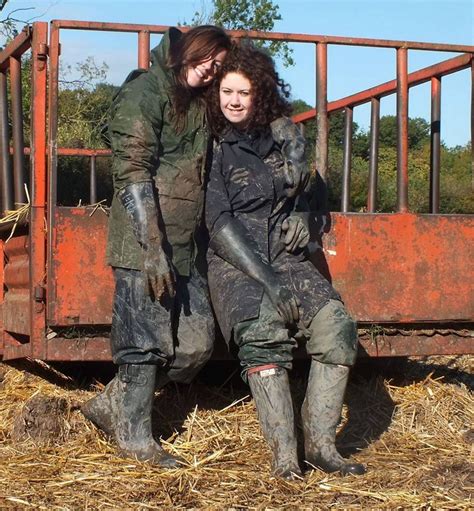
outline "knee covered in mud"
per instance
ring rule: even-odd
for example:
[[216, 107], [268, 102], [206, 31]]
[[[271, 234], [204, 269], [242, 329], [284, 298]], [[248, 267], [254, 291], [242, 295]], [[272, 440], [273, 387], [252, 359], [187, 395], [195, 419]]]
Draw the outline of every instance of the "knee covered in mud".
[[329, 302], [317, 312], [310, 325], [311, 336], [307, 346], [308, 353], [321, 362], [335, 364], [350, 366], [354, 364], [357, 353], [357, 325], [348, 312], [342, 302], [335, 300], [329, 300]]

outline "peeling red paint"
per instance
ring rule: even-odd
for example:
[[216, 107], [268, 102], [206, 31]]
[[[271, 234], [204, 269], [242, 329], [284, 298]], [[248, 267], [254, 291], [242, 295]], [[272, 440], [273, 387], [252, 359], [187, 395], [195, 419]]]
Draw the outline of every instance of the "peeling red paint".
[[89, 324], [111, 324], [112, 299], [114, 286], [111, 269], [105, 262], [105, 250], [107, 234], [107, 216], [103, 211], [97, 210], [90, 217], [93, 208], [73, 208], [57, 207], [55, 213], [55, 235], [53, 239], [52, 259], [48, 273], [48, 294], [51, 298], [48, 302], [48, 323], [52, 325]]
[[474, 289], [472, 281], [472, 262], [474, 258], [474, 217], [470, 215], [357, 214], [331, 213], [333, 228], [324, 238], [324, 251], [334, 286], [342, 295], [349, 308], [359, 322], [411, 322], [472, 321], [474, 317]]

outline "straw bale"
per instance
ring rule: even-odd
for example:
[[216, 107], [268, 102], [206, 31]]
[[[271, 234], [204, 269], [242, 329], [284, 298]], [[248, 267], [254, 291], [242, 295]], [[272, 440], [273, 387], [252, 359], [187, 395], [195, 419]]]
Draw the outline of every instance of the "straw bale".
[[[83, 390], [76, 382], [56, 371], [43, 367], [43, 372], [0, 364], [0, 443], [0, 508], [74, 509], [328, 509], [334, 506], [344, 509], [472, 509], [473, 476], [472, 465], [473, 446], [472, 357], [410, 360], [405, 373], [391, 380], [382, 374], [368, 375], [355, 371], [349, 387], [338, 439], [340, 451], [368, 465], [368, 473], [359, 477], [343, 477], [309, 469], [301, 480], [288, 483], [271, 477], [270, 454], [260, 432], [253, 402], [248, 394], [248, 388], [231, 381], [221, 387], [197, 382], [189, 386], [169, 385], [157, 394], [154, 413], [155, 434], [162, 437], [164, 448], [184, 458], [187, 464], [181, 469], [169, 471], [117, 456], [112, 442], [83, 417], [77, 406], [99, 389]], [[65, 401], [67, 411], [61, 414], [61, 435], [45, 444], [32, 439], [20, 443], [13, 438], [14, 424], [31, 398], [39, 395]], [[293, 383], [296, 405], [301, 404], [306, 382], [296, 373]]]

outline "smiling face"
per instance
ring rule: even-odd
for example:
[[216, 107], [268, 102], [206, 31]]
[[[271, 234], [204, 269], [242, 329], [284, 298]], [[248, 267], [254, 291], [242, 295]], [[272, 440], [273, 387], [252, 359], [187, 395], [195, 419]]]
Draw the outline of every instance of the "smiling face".
[[210, 58], [191, 65], [188, 65], [186, 69], [186, 81], [189, 87], [195, 88], [204, 87], [210, 84], [214, 78], [218, 69], [222, 65], [228, 50], [222, 50]]
[[225, 118], [235, 126], [241, 129], [246, 127], [251, 117], [252, 111], [252, 93], [250, 81], [242, 74], [234, 72], [230, 72], [223, 77], [220, 84], [219, 90], [220, 108]]

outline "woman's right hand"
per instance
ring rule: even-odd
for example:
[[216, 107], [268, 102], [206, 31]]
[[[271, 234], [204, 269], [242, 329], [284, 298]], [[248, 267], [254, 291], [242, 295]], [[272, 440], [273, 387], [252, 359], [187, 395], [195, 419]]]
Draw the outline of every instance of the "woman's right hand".
[[283, 286], [277, 279], [273, 281], [265, 284], [264, 288], [266, 293], [277, 310], [284, 320], [286, 324], [293, 325], [297, 323], [299, 319], [299, 310], [300, 302], [287, 287]]
[[156, 243], [152, 243], [145, 252], [144, 259], [144, 271], [146, 275], [147, 285], [146, 294], [154, 300], [160, 300], [167, 297], [173, 298], [175, 294], [175, 276], [172, 265], [160, 244]]

